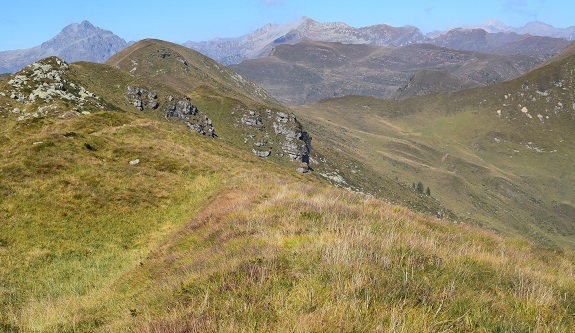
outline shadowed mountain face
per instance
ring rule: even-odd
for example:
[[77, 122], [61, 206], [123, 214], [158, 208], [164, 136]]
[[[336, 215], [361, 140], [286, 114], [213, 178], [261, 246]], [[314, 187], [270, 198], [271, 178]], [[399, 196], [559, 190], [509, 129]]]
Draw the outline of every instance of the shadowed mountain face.
[[0, 73], [8, 72], [13, 73], [30, 64], [43, 58], [51, 56], [56, 56], [68, 62], [81, 61], [79, 60], [103, 63], [112, 55], [128, 46], [126, 41], [109, 31], [94, 26], [86, 20], [79, 24], [72, 24], [66, 27], [56, 36], [50, 40], [38, 46], [28, 49], [5, 51], [0, 52]]
[[399, 90], [392, 96], [397, 99], [403, 99], [427, 94], [437, 92], [462, 90], [480, 86], [479, 83], [454, 77], [444, 70], [420, 70], [413, 75], [405, 86], [398, 89]]
[[[432, 196], [448, 209], [455, 213], [459, 220], [482, 225], [505, 233], [526, 235], [546, 246], [563, 246], [574, 248], [575, 222], [575, 168], [575, 140], [572, 134], [575, 130], [575, 57], [571, 56], [547, 65], [508, 82], [456, 92], [436, 94], [396, 101], [386, 101], [365, 97], [353, 96], [324, 100], [317, 103], [293, 108], [309, 130], [313, 132], [316, 140], [314, 160], [323, 161], [313, 168], [343, 186], [363, 189], [378, 194], [381, 186], [373, 179], [396, 179], [408, 188], [420, 181], [431, 189]], [[425, 73], [432, 76], [439, 73]]]
[[449, 31], [433, 39], [433, 44], [448, 48], [471, 51], [478, 51], [489, 52], [503, 45], [518, 39], [520, 36], [514, 33], [489, 33], [482, 29], [467, 29], [458, 28]]
[[[279, 101], [289, 105], [310, 103], [325, 98], [349, 95], [362, 95], [383, 98], [405, 97], [419, 95], [425, 92], [453, 90], [505, 81], [516, 77], [533, 68], [541, 62], [540, 57], [520, 55], [501, 55], [448, 49], [428, 44], [419, 44], [396, 47], [385, 47], [369, 45], [355, 45], [335, 43], [311, 42], [307, 41], [294, 45], [279, 45], [271, 52], [269, 57], [246, 61], [231, 67], [264, 88]], [[397, 91], [401, 88], [405, 88], [417, 73], [422, 70], [445, 71], [449, 76], [435, 76], [441, 80], [435, 87]]]
[[511, 42], [501, 46], [492, 51], [495, 53], [502, 54], [522, 54], [538, 56], [543, 59], [547, 59], [559, 53], [567, 47], [571, 42], [564, 39], [558, 39], [549, 37], [533, 36], [526, 35]]
[[540, 66], [546, 65], [569, 57], [575, 55], [575, 42], [573, 42], [563, 49], [563, 50], [552, 57], [548, 59], [543, 63]]

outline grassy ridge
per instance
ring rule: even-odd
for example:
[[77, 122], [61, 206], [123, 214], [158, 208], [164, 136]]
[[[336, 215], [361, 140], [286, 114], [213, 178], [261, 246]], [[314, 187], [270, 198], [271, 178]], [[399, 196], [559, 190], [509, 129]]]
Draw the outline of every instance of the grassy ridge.
[[[2, 130], [6, 139], [2, 146], [1, 168], [0, 235], [2, 323], [16, 321], [31, 330], [35, 327], [50, 327], [37, 322], [47, 310], [53, 315], [66, 312], [66, 300], [97, 294], [122, 272], [139, 261], [141, 256], [198, 210], [201, 202], [207, 199], [221, 180], [223, 170], [253, 164], [256, 160], [215, 141], [192, 135], [184, 126], [118, 112], [102, 112], [66, 120], [45, 118], [17, 122], [3, 121]], [[140, 164], [131, 165], [127, 162], [140, 159]]]
[[[267, 159], [289, 166], [295, 148], [288, 152], [287, 148], [305, 144], [298, 136], [303, 130], [297, 120], [291, 118], [282, 126], [279, 114], [291, 114], [289, 109], [279, 104], [262, 89], [246, 78], [197, 52], [183, 46], [158, 40], [148, 39], [139, 42], [110, 58], [104, 67], [96, 64], [83, 63], [76, 67], [77, 71], [76, 80], [89, 86], [96, 92], [113, 100], [115, 105], [126, 104], [122, 91], [116, 88], [135, 82], [156, 88], [159, 95], [167, 94], [188, 96], [191, 100], [213, 123], [217, 137], [229, 144], [251, 151], [262, 151], [270, 153]], [[288, 138], [290, 130], [297, 140]]]
[[[204, 208], [195, 218], [167, 239], [137, 266], [114, 283], [110, 297], [115, 298], [114, 319], [109, 322], [105, 318], [110, 312], [101, 312], [102, 329], [116, 331], [268, 331], [272, 332], [347, 331], [450, 332], [479, 331], [569, 331], [573, 329], [574, 264], [572, 254], [542, 250], [522, 240], [504, 239], [477, 229], [437, 221], [396, 206], [391, 206], [365, 196], [293, 181], [289, 178], [270, 175], [255, 177], [263, 185], [254, 185], [254, 176], [247, 173], [232, 179]], [[93, 321], [85, 319], [79, 325], [88, 325]]]
[[106, 61], [108, 65], [122, 69], [137, 76], [153, 78], [158, 82], [174, 87], [187, 95], [191, 95], [193, 91], [208, 87], [214, 88], [218, 96], [239, 99], [247, 103], [266, 104], [277, 107], [281, 106], [262, 89], [249, 80], [242, 77], [234, 71], [195, 51], [186, 47], [176, 44], [154, 39], [145, 39], [116, 54]]

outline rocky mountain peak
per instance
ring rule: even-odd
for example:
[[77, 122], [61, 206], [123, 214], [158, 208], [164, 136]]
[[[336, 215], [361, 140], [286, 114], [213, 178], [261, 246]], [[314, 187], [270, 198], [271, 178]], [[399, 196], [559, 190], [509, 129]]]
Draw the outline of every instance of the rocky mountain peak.
[[556, 28], [548, 24], [538, 21], [528, 22], [522, 29], [521, 27], [521, 32], [524, 34], [550, 36], [554, 37], [557, 35]]
[[99, 30], [106, 31], [104, 30], [96, 27], [88, 21], [86, 20], [85, 20], [80, 23], [73, 23], [67, 26], [63, 29], [62, 28], [61, 34], [72, 34], [76, 33], [80, 31], [93, 31], [95, 32]]
[[320, 23], [306, 16], [303, 16], [299, 21], [301, 25], [308, 24], [315, 24]]
[[491, 33], [501, 32], [508, 31], [509, 27], [499, 20], [497, 19], [490, 19], [483, 24], [483, 28], [487, 31]]
[[41, 45], [42, 47], [57, 48], [62, 48], [69, 44], [84, 42], [87, 38], [100, 39], [107, 39], [111, 42], [123, 44], [127, 42], [115, 35], [110, 31], [96, 27], [86, 20], [84, 20], [79, 24], [77, 23], [71, 24], [64, 28], [58, 35]]
[[110, 31], [99, 28], [85, 20], [80, 23], [70, 24], [54, 37], [38, 46], [27, 49], [0, 52], [0, 73], [14, 73], [29, 64], [50, 56], [56, 56], [68, 62], [81, 61], [103, 62], [114, 54], [128, 46], [127, 42]]
[[346, 24], [347, 23], [339, 22], [328, 22], [322, 23], [314, 20], [308, 17], [304, 16], [299, 22], [300, 22], [300, 27], [303, 28], [309, 28], [318, 27], [323, 28], [327, 27], [334, 28], [350, 28], [352, 27]]

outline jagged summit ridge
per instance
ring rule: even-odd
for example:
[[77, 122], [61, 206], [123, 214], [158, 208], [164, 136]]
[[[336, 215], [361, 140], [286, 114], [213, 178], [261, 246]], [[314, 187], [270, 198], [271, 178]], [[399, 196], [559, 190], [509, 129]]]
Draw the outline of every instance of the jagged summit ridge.
[[328, 42], [339, 42], [349, 44], [391, 45], [395, 46], [426, 42], [427, 39], [418, 28], [410, 26], [396, 28], [386, 25], [377, 25], [360, 28], [355, 28], [341, 22], [334, 22], [322, 23], [306, 17], [297, 21], [283, 25], [269, 24], [249, 34], [237, 38], [215, 39], [209, 41], [197, 42], [189, 41], [183, 44], [208, 56], [225, 65], [236, 64], [244, 60], [257, 58], [265, 56], [276, 46], [280, 44], [295, 44], [299, 42], [308, 40]]
[[[575, 40], [575, 27], [563, 29], [558, 29], [541, 22], [532, 22], [521, 28], [514, 28], [506, 25], [498, 20], [491, 20], [482, 25], [474, 26], [455, 27], [442, 32], [435, 32], [425, 35], [415, 26], [394, 27], [384, 24], [355, 28], [341, 22], [319, 22], [303, 16], [300, 20], [286, 24], [269, 24], [251, 33], [235, 38], [217, 38], [207, 41], [198, 42], [188, 41], [182, 45], [196, 50], [208, 56], [225, 65], [237, 64], [245, 60], [260, 58], [268, 55], [275, 46], [282, 44], [296, 44], [303, 41], [336, 42], [347, 44], [367, 44], [381, 46], [401, 46], [413, 44], [428, 43], [454, 48], [460, 50], [473, 50], [485, 52], [493, 52], [500, 46], [518, 39], [523, 35], [540, 36], [559, 39], [557, 49], [565, 46], [567, 40]], [[468, 41], [462, 34], [473, 35]], [[523, 54], [520, 49], [513, 52]]]
[[88, 21], [84, 20], [80, 23], [73, 23], [64, 28], [61, 33], [63, 34], [76, 33], [80, 31], [96, 31], [100, 30]]

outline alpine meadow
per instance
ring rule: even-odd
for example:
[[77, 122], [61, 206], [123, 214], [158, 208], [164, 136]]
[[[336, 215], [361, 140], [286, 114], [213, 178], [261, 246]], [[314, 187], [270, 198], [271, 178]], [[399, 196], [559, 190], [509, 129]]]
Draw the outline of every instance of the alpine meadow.
[[52, 40], [32, 49], [0, 52], [0, 93], [0, 332], [574, 332], [575, 326], [575, 49], [564, 28], [550, 37], [460, 28], [435, 36], [425, 36], [416, 28], [381, 25], [355, 29], [341, 23], [320, 23], [307, 18], [288, 25], [269, 25], [243, 37], [179, 44], [156, 39], [128, 42], [85, 21], [68, 27]]

